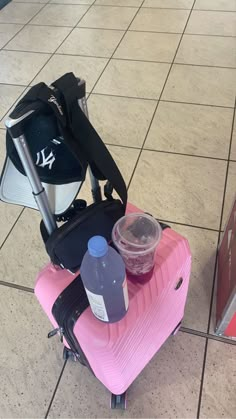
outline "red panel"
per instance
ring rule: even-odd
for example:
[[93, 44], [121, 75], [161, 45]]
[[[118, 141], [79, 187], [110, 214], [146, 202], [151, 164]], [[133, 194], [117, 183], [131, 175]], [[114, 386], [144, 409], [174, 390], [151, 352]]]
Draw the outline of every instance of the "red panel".
[[236, 337], [236, 313], [235, 313], [226, 330], [224, 334], [225, 336], [232, 337]]
[[[223, 239], [219, 249], [218, 256], [218, 272], [217, 295], [217, 309], [216, 311], [217, 323], [221, 318], [224, 310], [236, 284], [236, 200], [235, 200], [230, 216], [230, 217], [225, 230]], [[236, 336], [236, 329], [234, 325], [234, 334], [231, 334], [231, 336]], [[232, 329], [230, 325], [231, 333]]]

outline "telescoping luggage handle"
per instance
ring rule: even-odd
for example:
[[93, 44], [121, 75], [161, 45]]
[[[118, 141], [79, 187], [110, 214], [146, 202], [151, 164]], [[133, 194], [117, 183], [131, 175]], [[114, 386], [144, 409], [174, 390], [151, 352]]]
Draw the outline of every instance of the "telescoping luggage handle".
[[[20, 110], [17, 116], [14, 118], [14, 112], [5, 122], [5, 126], [10, 134], [20, 159], [26, 175], [30, 183], [35, 200], [41, 214], [45, 226], [49, 235], [57, 228], [57, 225], [53, 214], [51, 210], [46, 192], [43, 187], [39, 177], [34, 163], [23, 131], [23, 122], [32, 117], [35, 112], [39, 110], [42, 104], [38, 104], [38, 106], [34, 108], [28, 106]], [[99, 183], [89, 167], [89, 171], [92, 193], [94, 201], [96, 202], [101, 200], [101, 195]], [[88, 119], [88, 112], [85, 94], [85, 81], [78, 79], [78, 85], [81, 89], [81, 96], [78, 100], [80, 107]]]

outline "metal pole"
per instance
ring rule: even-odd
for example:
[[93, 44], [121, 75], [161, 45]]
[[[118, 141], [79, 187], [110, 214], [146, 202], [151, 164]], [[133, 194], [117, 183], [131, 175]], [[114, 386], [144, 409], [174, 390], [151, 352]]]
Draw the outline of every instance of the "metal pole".
[[57, 228], [57, 225], [51, 210], [47, 196], [47, 195], [42, 185], [35, 167], [31, 154], [24, 135], [23, 134], [16, 138], [12, 138], [22, 164], [26, 175], [31, 185], [32, 191], [38, 207], [42, 216], [44, 223], [49, 235]]

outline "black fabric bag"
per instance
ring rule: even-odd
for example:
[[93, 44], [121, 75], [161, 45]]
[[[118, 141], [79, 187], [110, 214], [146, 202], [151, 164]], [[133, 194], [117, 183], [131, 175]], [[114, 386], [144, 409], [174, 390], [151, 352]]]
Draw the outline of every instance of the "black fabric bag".
[[[115, 162], [99, 136], [83, 112], [78, 106], [78, 81], [72, 73], [68, 73], [53, 84], [57, 92], [57, 98], [61, 107], [66, 112], [66, 124], [61, 125], [60, 127], [65, 143], [72, 151], [74, 155], [81, 159], [81, 154], [90, 166], [94, 175], [99, 179], [108, 181], [107, 188], [107, 199], [103, 201], [97, 202], [80, 211], [75, 211], [74, 216], [48, 236], [42, 221], [41, 224], [41, 230], [42, 236], [45, 242], [46, 249], [53, 263], [69, 270], [75, 272], [79, 269], [84, 255], [87, 249], [88, 240], [95, 235], [101, 235], [110, 241], [112, 229], [116, 221], [124, 215], [127, 202], [127, 189], [122, 176]], [[112, 194], [113, 187], [118, 194], [121, 200], [117, 199], [113, 199]], [[58, 122], [60, 125], [60, 117], [57, 111], [55, 114], [58, 118]], [[46, 88], [43, 96], [45, 101], [47, 93]], [[42, 90], [40, 95], [42, 98]]]
[[102, 235], [109, 243], [111, 240], [111, 234], [113, 226], [118, 219], [124, 215], [124, 207], [120, 200], [105, 200], [91, 205], [79, 213], [52, 233], [46, 241], [45, 245], [48, 253], [53, 263], [69, 270], [72, 272], [76, 272], [80, 266], [84, 255], [87, 250], [87, 243], [90, 238], [95, 235]]

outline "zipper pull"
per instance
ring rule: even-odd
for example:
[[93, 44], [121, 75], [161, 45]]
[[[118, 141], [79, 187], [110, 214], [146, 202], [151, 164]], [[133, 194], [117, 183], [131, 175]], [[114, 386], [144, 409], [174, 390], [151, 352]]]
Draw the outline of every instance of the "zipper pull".
[[59, 334], [61, 342], [63, 342], [63, 337], [64, 331], [62, 327], [59, 327], [54, 329], [48, 333], [48, 338], [50, 338], [56, 335], [57, 334]]

